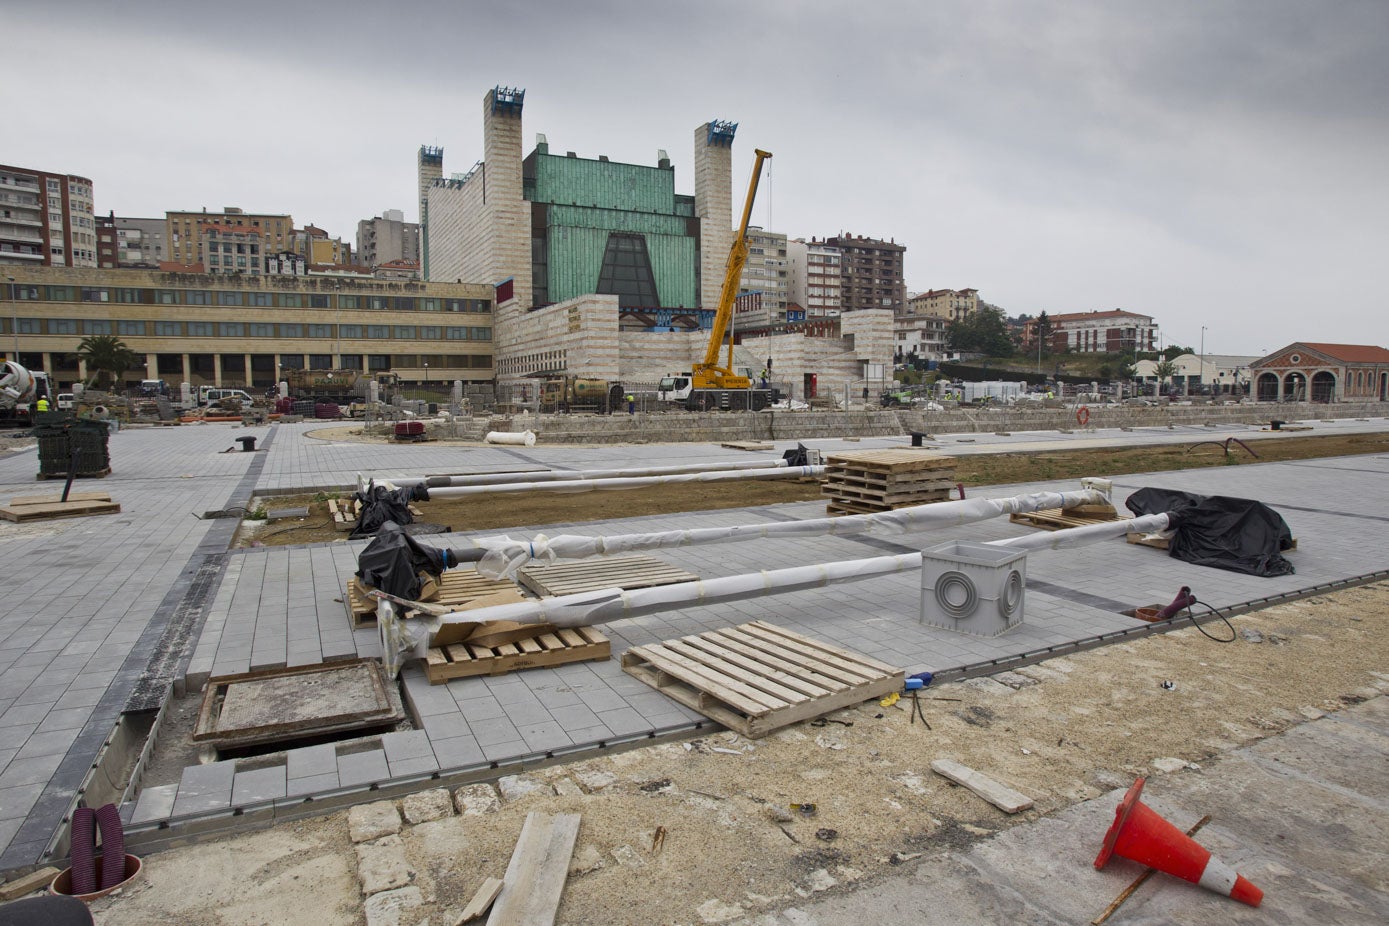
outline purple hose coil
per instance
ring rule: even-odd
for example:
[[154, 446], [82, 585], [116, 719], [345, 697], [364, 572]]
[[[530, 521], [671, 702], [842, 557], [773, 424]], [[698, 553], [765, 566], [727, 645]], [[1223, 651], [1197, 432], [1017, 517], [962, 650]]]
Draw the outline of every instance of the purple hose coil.
[[96, 824], [96, 813], [92, 808], [80, 807], [73, 812], [71, 828], [72, 893], [76, 895], [96, 892], [98, 882], [94, 859]]
[[125, 850], [122, 823], [118, 809], [114, 803], [109, 803], [96, 810], [96, 821], [99, 827], [101, 836], [102, 858], [100, 886], [102, 890], [113, 888], [125, 879]]

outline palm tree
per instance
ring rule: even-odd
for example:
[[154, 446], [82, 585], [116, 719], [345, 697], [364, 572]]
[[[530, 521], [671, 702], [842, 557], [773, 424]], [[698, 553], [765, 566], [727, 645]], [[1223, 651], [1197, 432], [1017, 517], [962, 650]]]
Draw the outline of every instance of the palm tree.
[[78, 345], [77, 355], [86, 365], [89, 371], [95, 373], [95, 379], [102, 388], [107, 387], [109, 379], [118, 379], [129, 369], [137, 364], [138, 355], [117, 337], [110, 335], [95, 335], [84, 338]]

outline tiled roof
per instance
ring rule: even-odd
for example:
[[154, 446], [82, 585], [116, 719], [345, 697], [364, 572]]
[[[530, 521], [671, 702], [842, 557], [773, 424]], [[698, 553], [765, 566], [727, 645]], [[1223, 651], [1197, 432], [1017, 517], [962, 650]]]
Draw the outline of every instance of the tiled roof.
[[1340, 361], [1354, 363], [1389, 363], [1389, 351], [1381, 347], [1370, 345], [1357, 345], [1305, 342], [1299, 342], [1307, 347]]

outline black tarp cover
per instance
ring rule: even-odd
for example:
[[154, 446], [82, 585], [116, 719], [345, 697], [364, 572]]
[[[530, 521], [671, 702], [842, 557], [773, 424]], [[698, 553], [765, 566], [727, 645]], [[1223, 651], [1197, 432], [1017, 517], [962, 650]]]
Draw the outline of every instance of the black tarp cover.
[[1189, 563], [1265, 577], [1294, 574], [1294, 566], [1280, 553], [1292, 547], [1291, 531], [1282, 517], [1263, 503], [1253, 500], [1222, 496], [1209, 496], [1158, 488], [1143, 488], [1128, 497], [1126, 507], [1136, 515], [1168, 513], [1173, 517], [1175, 533], [1170, 542], [1169, 555]]
[[446, 567], [444, 551], [422, 545], [406, 534], [400, 525], [389, 521], [380, 526], [375, 536], [359, 556], [356, 575], [365, 584], [394, 596], [417, 601], [421, 588], [419, 575], [421, 571], [440, 576]]
[[383, 524], [389, 521], [400, 525], [409, 524], [414, 520], [409, 510], [409, 502], [429, 499], [428, 488], [422, 483], [409, 487], [393, 489], [372, 483], [364, 491], [356, 492], [356, 498], [362, 505], [357, 525], [349, 536], [354, 539], [374, 535]]

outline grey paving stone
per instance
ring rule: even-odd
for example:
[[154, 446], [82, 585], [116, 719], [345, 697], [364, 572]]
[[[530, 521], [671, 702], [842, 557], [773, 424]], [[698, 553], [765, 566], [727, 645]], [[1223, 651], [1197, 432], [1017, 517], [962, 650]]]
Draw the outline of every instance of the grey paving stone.
[[231, 799], [233, 806], [240, 806], [265, 802], [286, 796], [286, 767], [282, 765], [272, 767], [239, 772], [234, 776]]
[[390, 772], [384, 751], [380, 750], [338, 756], [338, 776], [342, 786], [366, 784], [385, 781], [390, 777]]

